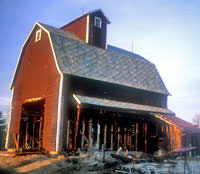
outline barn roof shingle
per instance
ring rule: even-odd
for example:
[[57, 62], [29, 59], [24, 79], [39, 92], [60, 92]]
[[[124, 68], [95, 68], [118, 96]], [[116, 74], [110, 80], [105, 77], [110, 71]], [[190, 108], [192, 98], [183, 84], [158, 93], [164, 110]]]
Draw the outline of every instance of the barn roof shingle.
[[170, 95], [162, 80], [156, 68], [156, 66], [144, 58], [138, 55], [118, 48], [113, 46], [108, 46], [108, 49], [106, 50], [93, 46], [89, 45], [85, 43], [75, 36], [69, 32], [47, 25], [40, 23], [44, 28], [50, 32], [50, 34], [55, 52], [59, 68], [65, 74], [70, 74], [87, 78], [92, 79], [113, 83], [145, 90], [160, 93]]

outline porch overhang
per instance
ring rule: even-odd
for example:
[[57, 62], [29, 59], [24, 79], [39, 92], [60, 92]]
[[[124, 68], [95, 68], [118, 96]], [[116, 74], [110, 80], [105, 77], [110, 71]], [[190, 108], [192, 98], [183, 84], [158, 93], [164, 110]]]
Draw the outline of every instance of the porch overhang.
[[194, 125], [188, 122], [183, 120], [180, 118], [179, 117], [165, 114], [153, 114], [154, 116], [168, 124], [176, 127], [183, 131], [183, 132], [187, 134], [191, 134], [200, 133], [200, 128], [195, 127]]
[[118, 101], [106, 99], [85, 96], [73, 94], [73, 97], [77, 103], [78, 104], [82, 107], [80, 108], [90, 108], [105, 109], [111, 111], [122, 112], [131, 113], [135, 113], [148, 114], [153, 113], [151, 114], [157, 113], [166, 114], [175, 115], [173, 112], [166, 108], [157, 107], [146, 105], [144, 105], [132, 103]]

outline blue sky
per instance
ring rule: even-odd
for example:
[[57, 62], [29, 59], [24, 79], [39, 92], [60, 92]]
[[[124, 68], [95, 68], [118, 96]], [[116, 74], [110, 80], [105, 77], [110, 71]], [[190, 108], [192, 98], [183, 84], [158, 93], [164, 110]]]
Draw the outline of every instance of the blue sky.
[[156, 65], [166, 86], [172, 95], [168, 101], [168, 107], [175, 112], [177, 116], [191, 122], [193, 116], [200, 112], [200, 30], [200, 0], [109, 0], [54, 0], [22, 0], [18, 1], [14, 0], [0, 0], [0, 20], [1, 24], [0, 31], [0, 103], [1, 106], [9, 105], [11, 92], [8, 88], [12, 78], [17, 61], [22, 45], [36, 21], [59, 27], [82, 15], [83, 10], [85, 12], [101, 8], [110, 19], [112, 23], [108, 26], [108, 43], [130, 51], [133, 43], [133, 51], [145, 57]]

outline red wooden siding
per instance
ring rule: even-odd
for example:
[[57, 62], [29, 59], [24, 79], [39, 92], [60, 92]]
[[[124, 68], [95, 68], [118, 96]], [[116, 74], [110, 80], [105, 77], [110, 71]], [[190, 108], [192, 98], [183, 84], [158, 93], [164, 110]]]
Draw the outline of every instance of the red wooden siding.
[[[40, 97], [45, 100], [44, 126], [43, 131], [43, 148], [49, 151], [56, 151], [56, 138], [57, 116], [57, 111], [59, 91], [60, 80], [60, 76], [57, 70], [51, 47], [48, 36], [46, 32], [42, 30], [41, 40], [35, 43], [35, 32], [32, 35], [26, 48], [25, 49], [18, 73], [16, 79], [14, 86], [14, 90], [12, 106], [12, 113], [10, 129], [10, 134], [19, 133], [21, 112], [22, 104], [28, 99]], [[38, 28], [35, 31], [36, 31], [40, 28]]]
[[87, 22], [87, 15], [86, 15], [81, 18], [71, 23], [70, 24], [63, 27], [62, 28], [62, 29], [70, 32], [74, 34], [78, 37], [85, 42], [86, 42]]

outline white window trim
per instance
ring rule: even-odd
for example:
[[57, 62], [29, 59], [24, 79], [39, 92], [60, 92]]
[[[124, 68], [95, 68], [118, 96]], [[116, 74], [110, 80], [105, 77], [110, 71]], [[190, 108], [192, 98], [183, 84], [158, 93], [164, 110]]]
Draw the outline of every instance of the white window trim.
[[[98, 28], [101, 28], [102, 26], [102, 19], [99, 17], [95, 16], [94, 22], [94, 26]], [[97, 26], [96, 24], [96, 20], [99, 20], [100, 22], [100, 26]]]
[[37, 41], [41, 40], [41, 31], [43, 30], [40, 29], [36, 31], [35, 40], [35, 42], [39, 42]]

